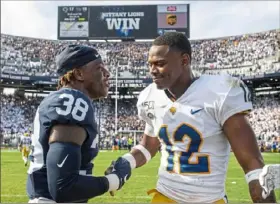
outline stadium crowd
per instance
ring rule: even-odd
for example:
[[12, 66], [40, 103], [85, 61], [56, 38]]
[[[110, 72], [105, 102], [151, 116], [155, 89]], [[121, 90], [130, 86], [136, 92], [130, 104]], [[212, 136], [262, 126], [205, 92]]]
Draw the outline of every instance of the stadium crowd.
[[[105, 99], [101, 102], [94, 102], [95, 112], [97, 119], [100, 115], [100, 125], [101, 147], [108, 147], [108, 141], [112, 146], [112, 136], [116, 136], [120, 138], [125, 137], [133, 137], [135, 131], [137, 141], [139, 141], [143, 130], [144, 130], [144, 123], [137, 118], [136, 99], [124, 100], [118, 102], [118, 123], [117, 125], [118, 135], [115, 135], [115, 113], [114, 100], [110, 99]], [[15, 139], [32, 129], [32, 124], [36, 110], [40, 102], [44, 98], [40, 97], [17, 97], [14, 95], [2, 95], [1, 100], [1, 131], [4, 136], [4, 142], [8, 143], [11, 139]], [[267, 146], [276, 139], [280, 140], [280, 98], [275, 98], [272, 96], [261, 96], [254, 99], [254, 109], [248, 116], [250, 122], [254, 130], [259, 142], [264, 142]]]
[[[208, 74], [213, 74], [226, 73], [240, 77], [280, 72], [280, 62], [279, 45], [280, 33], [278, 29], [264, 32], [245, 35], [203, 40], [192, 40], [191, 43], [193, 53], [192, 58], [192, 67], [195, 75], [198, 76], [203, 73]], [[38, 39], [1, 34], [1, 73], [43, 76], [57, 76], [54, 59], [56, 52], [64, 46], [74, 42], [66, 41]], [[77, 41], [78, 44], [86, 44], [97, 48], [110, 72], [114, 75], [118, 68], [118, 76], [125, 78], [143, 77], [144, 78], [149, 77], [148, 71], [147, 58], [150, 42], [107, 42]], [[94, 103], [95, 110], [100, 126], [101, 146], [107, 146], [112, 143], [111, 136], [122, 138], [132, 137], [135, 132], [138, 141], [145, 124], [137, 118], [136, 99], [124, 100], [119, 100], [118, 107], [118, 124], [117, 129], [120, 135], [115, 135], [115, 105], [113, 99], [107, 99], [99, 103]], [[1, 100], [1, 120], [0, 133], [4, 135], [4, 144], [15, 138], [32, 129], [32, 124], [36, 109], [42, 99], [41, 97], [21, 97], [13, 95], [2, 95]], [[267, 97], [255, 97], [254, 103], [255, 108], [248, 117], [254, 129], [259, 141], [268, 143], [280, 137], [280, 105], [279, 98]]]
[[[191, 41], [193, 53], [192, 60], [192, 66], [196, 76], [202, 73], [227, 73], [238, 76], [244, 76], [257, 75], [270, 72], [280, 72], [280, 63], [275, 63], [275, 59], [279, 58], [279, 45], [280, 33], [278, 29], [264, 32], [238, 36], [227, 37], [214, 39], [196, 40]], [[1, 71], [5, 73], [13, 73], [30, 75], [51, 76], [56, 76], [55, 69], [54, 57], [57, 51], [67, 44], [74, 43], [69, 41], [49, 40], [14, 36], [1, 34]], [[115, 74], [117, 67], [118, 69], [119, 77], [129, 78], [134, 77], [148, 77], [147, 58], [148, 51], [151, 44], [150, 42], [105, 42], [77, 41], [76, 43], [84, 44], [96, 47], [99, 51], [112, 74]]]

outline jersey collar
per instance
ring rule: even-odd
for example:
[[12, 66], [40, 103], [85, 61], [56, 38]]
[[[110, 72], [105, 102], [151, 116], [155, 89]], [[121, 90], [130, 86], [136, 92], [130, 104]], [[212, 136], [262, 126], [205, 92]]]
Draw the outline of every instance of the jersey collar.
[[193, 80], [191, 84], [179, 98], [177, 100], [175, 97], [172, 93], [169, 93], [171, 92], [167, 89], [164, 90], [164, 95], [172, 102], [174, 102], [179, 101], [179, 100], [187, 95], [192, 88], [193, 90], [193, 88], [198, 80], [200, 78], [197, 78]]

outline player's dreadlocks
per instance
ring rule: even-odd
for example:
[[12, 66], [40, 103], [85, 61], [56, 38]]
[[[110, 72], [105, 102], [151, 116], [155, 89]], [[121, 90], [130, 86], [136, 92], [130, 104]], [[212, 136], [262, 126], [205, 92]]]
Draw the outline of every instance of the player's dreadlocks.
[[153, 45], [158, 46], [164, 45], [168, 45], [169, 47], [177, 50], [185, 54], [185, 53], [189, 55], [191, 61], [191, 56], [192, 52], [190, 43], [186, 36], [184, 34], [177, 32], [168, 32], [163, 35], [158, 37], [153, 41]]
[[64, 86], [68, 85], [72, 81], [75, 79], [74, 75], [73, 70], [68, 71], [64, 76], [63, 74], [62, 78], [61, 76], [58, 82], [57, 90], [58, 90]]

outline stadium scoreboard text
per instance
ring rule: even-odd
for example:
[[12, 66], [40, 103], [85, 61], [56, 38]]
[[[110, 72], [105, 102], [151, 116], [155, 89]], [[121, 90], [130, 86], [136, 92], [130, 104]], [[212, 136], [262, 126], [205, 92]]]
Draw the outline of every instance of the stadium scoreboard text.
[[153, 5], [131, 6], [64, 6], [58, 7], [58, 40], [99, 39], [153, 39], [160, 35], [164, 34], [166, 32], [183, 32], [188, 38], [190, 34], [189, 23], [190, 21], [189, 4], [184, 5]]

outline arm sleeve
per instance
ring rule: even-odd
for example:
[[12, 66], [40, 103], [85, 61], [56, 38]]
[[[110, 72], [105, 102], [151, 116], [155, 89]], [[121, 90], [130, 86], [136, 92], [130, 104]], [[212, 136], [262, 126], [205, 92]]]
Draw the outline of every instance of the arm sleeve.
[[46, 158], [48, 185], [49, 191], [54, 201], [59, 202], [67, 202], [71, 203], [84, 201], [89, 199], [103, 194], [108, 191], [109, 185], [108, 179], [105, 177], [99, 177], [87, 176], [79, 175], [79, 171], [81, 163], [81, 147], [78, 145], [67, 143], [57, 142], [51, 144]]
[[226, 91], [224, 92], [220, 92], [218, 101], [219, 107], [217, 107], [219, 121], [221, 126], [223, 126], [223, 125], [228, 118], [238, 113], [247, 113], [252, 110], [251, 94], [247, 86], [240, 80], [236, 78], [232, 77], [231, 77], [226, 81], [225, 82], [225, 87]]

